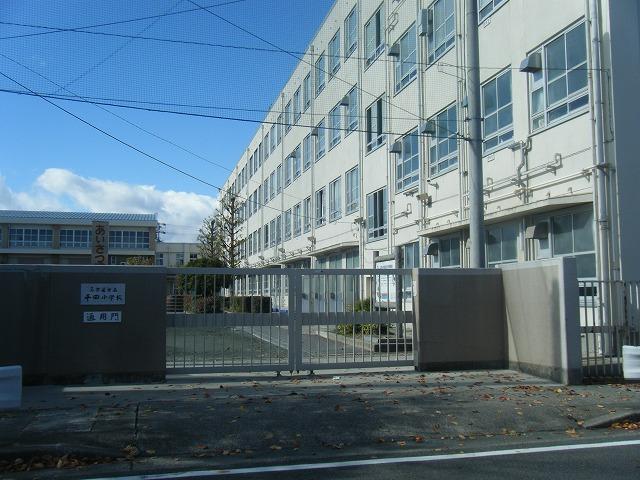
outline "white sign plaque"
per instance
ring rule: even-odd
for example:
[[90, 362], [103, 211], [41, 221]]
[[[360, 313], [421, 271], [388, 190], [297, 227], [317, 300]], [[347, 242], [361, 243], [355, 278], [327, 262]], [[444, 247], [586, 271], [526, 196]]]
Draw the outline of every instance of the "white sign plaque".
[[[396, 279], [395, 275], [376, 275], [375, 279], [376, 285], [376, 303], [381, 306], [386, 306], [395, 308], [396, 304]], [[395, 269], [395, 263], [392, 259], [388, 261], [382, 261], [375, 264], [375, 268], [380, 270], [389, 269]]]
[[122, 312], [118, 311], [91, 311], [89, 312], [83, 312], [83, 323], [122, 323]]
[[119, 284], [111, 283], [107, 284], [87, 283], [86, 285], [84, 282], [81, 286], [80, 305], [125, 305], [125, 284]]

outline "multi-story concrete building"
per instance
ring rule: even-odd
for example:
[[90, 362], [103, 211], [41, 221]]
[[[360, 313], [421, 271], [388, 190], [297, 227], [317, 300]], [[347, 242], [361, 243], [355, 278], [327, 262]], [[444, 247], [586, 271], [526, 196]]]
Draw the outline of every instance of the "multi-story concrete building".
[[0, 263], [31, 264], [91, 264], [95, 222], [108, 226], [108, 264], [124, 264], [129, 257], [141, 257], [153, 260], [155, 255], [158, 223], [155, 214], [138, 214], [70, 212], [22, 211], [0, 210]]
[[161, 242], [157, 242], [155, 256], [155, 264], [159, 266], [172, 267], [180, 267], [200, 257], [200, 244], [196, 243], [183, 243]]
[[[403, 266], [465, 267], [469, 265], [469, 156], [466, 74], [465, 2], [461, 0], [337, 0], [226, 183], [225, 189], [245, 199], [242, 232], [245, 242], [243, 249], [248, 265], [371, 267], [374, 251], [384, 255], [401, 246]], [[640, 196], [633, 183], [640, 177], [640, 136], [634, 131], [640, 109], [640, 3], [634, 0], [478, 0], [479, 46], [483, 131], [483, 169], [487, 265], [569, 255], [577, 258], [580, 277], [640, 278], [640, 260], [634, 238], [640, 230], [640, 217], [634, 212]]]

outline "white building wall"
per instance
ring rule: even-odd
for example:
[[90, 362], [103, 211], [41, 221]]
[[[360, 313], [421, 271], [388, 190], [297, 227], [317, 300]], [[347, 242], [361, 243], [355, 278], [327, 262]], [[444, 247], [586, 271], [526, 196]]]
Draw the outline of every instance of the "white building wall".
[[[450, 234], [460, 235], [461, 266], [467, 265], [468, 185], [464, 80], [466, 70], [464, 40], [464, 1], [455, 0], [455, 42], [444, 54], [429, 64], [427, 38], [418, 35], [421, 11], [434, 5], [434, 0], [374, 1], [337, 0], [265, 120], [274, 123], [310, 71], [314, 89], [310, 106], [240, 191], [247, 198], [295, 149], [321, 120], [328, 122], [328, 113], [357, 84], [359, 99], [359, 124], [355, 132], [341, 132], [341, 143], [330, 149], [328, 142], [332, 130], [326, 130], [327, 153], [274, 198], [244, 223], [244, 238], [263, 227], [292, 207], [325, 186], [340, 176], [341, 182], [342, 217], [319, 227], [312, 221], [311, 231], [264, 250], [264, 232], [259, 240], [260, 250], [247, 257], [248, 265], [278, 265], [358, 248], [362, 267], [371, 267], [374, 250], [387, 255], [396, 247], [420, 240], [423, 255], [428, 244]], [[544, 254], [536, 241], [525, 238], [526, 228], [557, 213], [593, 210], [593, 123], [589, 104], [550, 126], [532, 131], [530, 116], [530, 75], [519, 71], [521, 60], [570, 28], [585, 21], [585, 0], [503, 0], [480, 25], [480, 51], [481, 81], [485, 84], [503, 72], [511, 72], [513, 140], [484, 157], [485, 213], [488, 226], [507, 222], [517, 225], [517, 261], [531, 260]], [[393, 143], [452, 105], [457, 105], [458, 165], [438, 175], [429, 174], [429, 147], [438, 139], [420, 134], [420, 182], [402, 191], [396, 191], [396, 154], [388, 151]], [[637, 137], [626, 127], [636, 109], [631, 108], [623, 91], [631, 88], [638, 61], [629, 74], [626, 54], [612, 55], [604, 53], [604, 67], [613, 70], [613, 92], [605, 95], [607, 103], [613, 97], [615, 109], [607, 110], [620, 135], [612, 140], [606, 154], [632, 174], [636, 165], [628, 151], [637, 146]], [[609, 16], [610, 1], [603, 0], [603, 34], [605, 50], [624, 43], [632, 58], [638, 57], [640, 48], [637, 3], [630, 0], [618, 2]], [[395, 60], [387, 52], [412, 25], [416, 27], [417, 77], [401, 91], [395, 93]], [[387, 236], [368, 242], [366, 229], [367, 195], [382, 187], [388, 190]], [[365, 66], [365, 24], [380, 6], [384, 13], [386, 50], [369, 66]], [[366, 109], [382, 95], [386, 137], [383, 145], [371, 152], [366, 151]], [[360, 170], [360, 210], [349, 215], [345, 215], [345, 173], [357, 165]], [[358, 10], [358, 48], [345, 59], [345, 19], [354, 7]], [[226, 185], [230, 186], [272, 126], [266, 123], [258, 131]], [[334, 78], [329, 78], [328, 43], [339, 28], [341, 65]], [[618, 179], [617, 203], [622, 214], [629, 216], [628, 199], [631, 174]], [[322, 52], [325, 56], [325, 89], [315, 96], [315, 62]], [[620, 250], [633, 258], [632, 245], [621, 241]], [[434, 257], [422, 256], [422, 266], [439, 265]], [[623, 33], [609, 35], [610, 30]]]

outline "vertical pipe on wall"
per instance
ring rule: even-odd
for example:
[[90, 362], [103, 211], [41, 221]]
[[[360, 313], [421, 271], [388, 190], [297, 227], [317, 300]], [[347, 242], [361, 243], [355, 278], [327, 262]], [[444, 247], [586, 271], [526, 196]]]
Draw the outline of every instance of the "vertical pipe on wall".
[[599, 278], [606, 283], [610, 278], [609, 235], [609, 225], [607, 205], [607, 166], [604, 152], [603, 107], [602, 84], [601, 52], [599, 0], [588, 0], [588, 15], [590, 30], [591, 58], [591, 78], [593, 99], [591, 104], [592, 112], [595, 172], [596, 179], [594, 191], [596, 212], [596, 222], [599, 247]]
[[470, 232], [470, 268], [484, 268], [485, 264], [484, 237], [483, 172], [481, 145], [482, 130], [481, 125], [480, 85], [477, 0], [466, 0], [466, 10], [465, 39], [467, 63], [467, 68], [466, 72], [468, 109], [467, 108], [469, 159], [469, 179], [470, 183], [469, 196], [470, 210], [469, 214]]

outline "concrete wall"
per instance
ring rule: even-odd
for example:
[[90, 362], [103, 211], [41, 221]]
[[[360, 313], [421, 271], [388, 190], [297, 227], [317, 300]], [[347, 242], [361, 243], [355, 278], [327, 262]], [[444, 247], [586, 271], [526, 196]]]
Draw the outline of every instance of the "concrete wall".
[[421, 370], [475, 369], [506, 368], [506, 336], [502, 280], [501, 271], [496, 269], [475, 270], [415, 269], [413, 276], [417, 295], [414, 299], [416, 316], [415, 337], [418, 349], [415, 353], [416, 369]]
[[550, 260], [507, 265], [502, 266], [508, 342], [508, 360], [510, 368], [516, 369], [567, 384], [579, 383], [582, 379], [580, 344], [580, 332], [576, 264], [574, 258], [561, 258]]
[[[98, 270], [90, 267], [1, 266], [0, 271], [0, 301], [2, 318], [0, 340], [0, 365], [23, 365], [25, 382], [80, 382], [96, 376], [98, 380], [163, 379], [165, 370], [165, 295], [166, 281], [164, 270], [150, 267], [102, 267]], [[126, 284], [125, 305], [80, 305], [80, 289], [82, 283], [122, 283]], [[122, 323], [83, 323], [84, 311], [122, 311]]]

